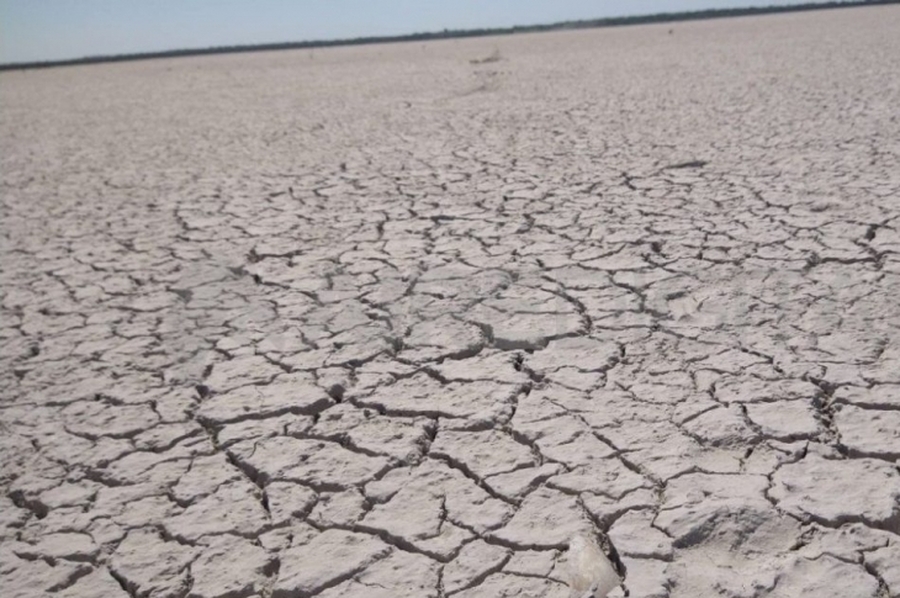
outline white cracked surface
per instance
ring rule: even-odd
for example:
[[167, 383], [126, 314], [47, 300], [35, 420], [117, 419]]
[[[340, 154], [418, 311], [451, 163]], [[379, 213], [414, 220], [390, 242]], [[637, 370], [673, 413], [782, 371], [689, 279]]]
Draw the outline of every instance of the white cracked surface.
[[[0, 225], [2, 258], [0, 296], [0, 585], [5, 596], [230, 598], [308, 596], [349, 598], [567, 596], [565, 550], [572, 535], [587, 532], [608, 553], [630, 598], [900, 597], [900, 178], [900, 82], [896, 74], [900, 8], [885, 7], [493, 38], [201, 57], [0, 73]], [[500, 61], [472, 63], [496, 50]]]

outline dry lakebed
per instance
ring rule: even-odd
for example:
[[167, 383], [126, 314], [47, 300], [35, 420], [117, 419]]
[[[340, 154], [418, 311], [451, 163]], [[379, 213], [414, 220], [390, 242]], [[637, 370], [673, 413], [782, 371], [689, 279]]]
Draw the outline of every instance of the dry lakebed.
[[565, 555], [570, 539], [580, 533], [598, 542], [623, 581], [608, 596], [636, 598], [890, 598], [900, 592], [900, 6], [887, 6], [549, 33], [153, 60], [0, 72], [0, 593], [6, 598], [289, 598], [568, 598], [572, 594]]

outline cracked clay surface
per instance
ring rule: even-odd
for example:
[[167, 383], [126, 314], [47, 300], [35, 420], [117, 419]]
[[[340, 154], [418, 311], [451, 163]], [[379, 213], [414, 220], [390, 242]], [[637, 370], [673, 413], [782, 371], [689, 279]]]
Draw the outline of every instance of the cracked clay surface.
[[241, 598], [568, 597], [563, 556], [569, 537], [594, 532], [625, 581], [611, 596], [638, 598], [884, 598], [900, 596], [900, 81], [900, 8], [884, 7], [534, 35], [186, 58], [0, 74], [2, 285], [0, 292], [0, 584], [4, 598]]

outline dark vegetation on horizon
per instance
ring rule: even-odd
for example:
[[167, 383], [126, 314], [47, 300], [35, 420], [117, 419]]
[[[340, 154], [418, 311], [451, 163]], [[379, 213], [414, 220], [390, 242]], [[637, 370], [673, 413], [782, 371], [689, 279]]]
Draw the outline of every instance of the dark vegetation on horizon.
[[100, 55], [71, 59], [0, 64], [0, 71], [19, 69], [27, 69], [74, 65], [230, 53], [319, 48], [397, 42], [408, 42], [540, 32], [608, 27], [654, 23], [660, 23], [805, 11], [877, 5], [898, 4], [900, 0], [845, 0], [844, 1], [814, 2], [784, 6], [771, 6], [706, 10], [606, 18], [560, 22], [551, 24], [460, 30], [448, 30], [392, 36], [374, 36], [349, 39], [323, 40], [212, 47], [114, 55]]

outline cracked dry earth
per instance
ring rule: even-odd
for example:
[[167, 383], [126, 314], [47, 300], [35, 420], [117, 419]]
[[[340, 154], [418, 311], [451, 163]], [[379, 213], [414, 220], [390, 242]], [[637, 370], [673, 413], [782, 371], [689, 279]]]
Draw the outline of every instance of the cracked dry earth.
[[900, 8], [885, 7], [510, 37], [177, 59], [4, 73], [0, 77], [2, 152], [2, 402], [0, 408], [0, 583], [4, 597], [451, 597], [566, 597], [564, 550], [574, 532], [594, 531], [625, 580], [613, 597], [900, 597], [900, 84]]

